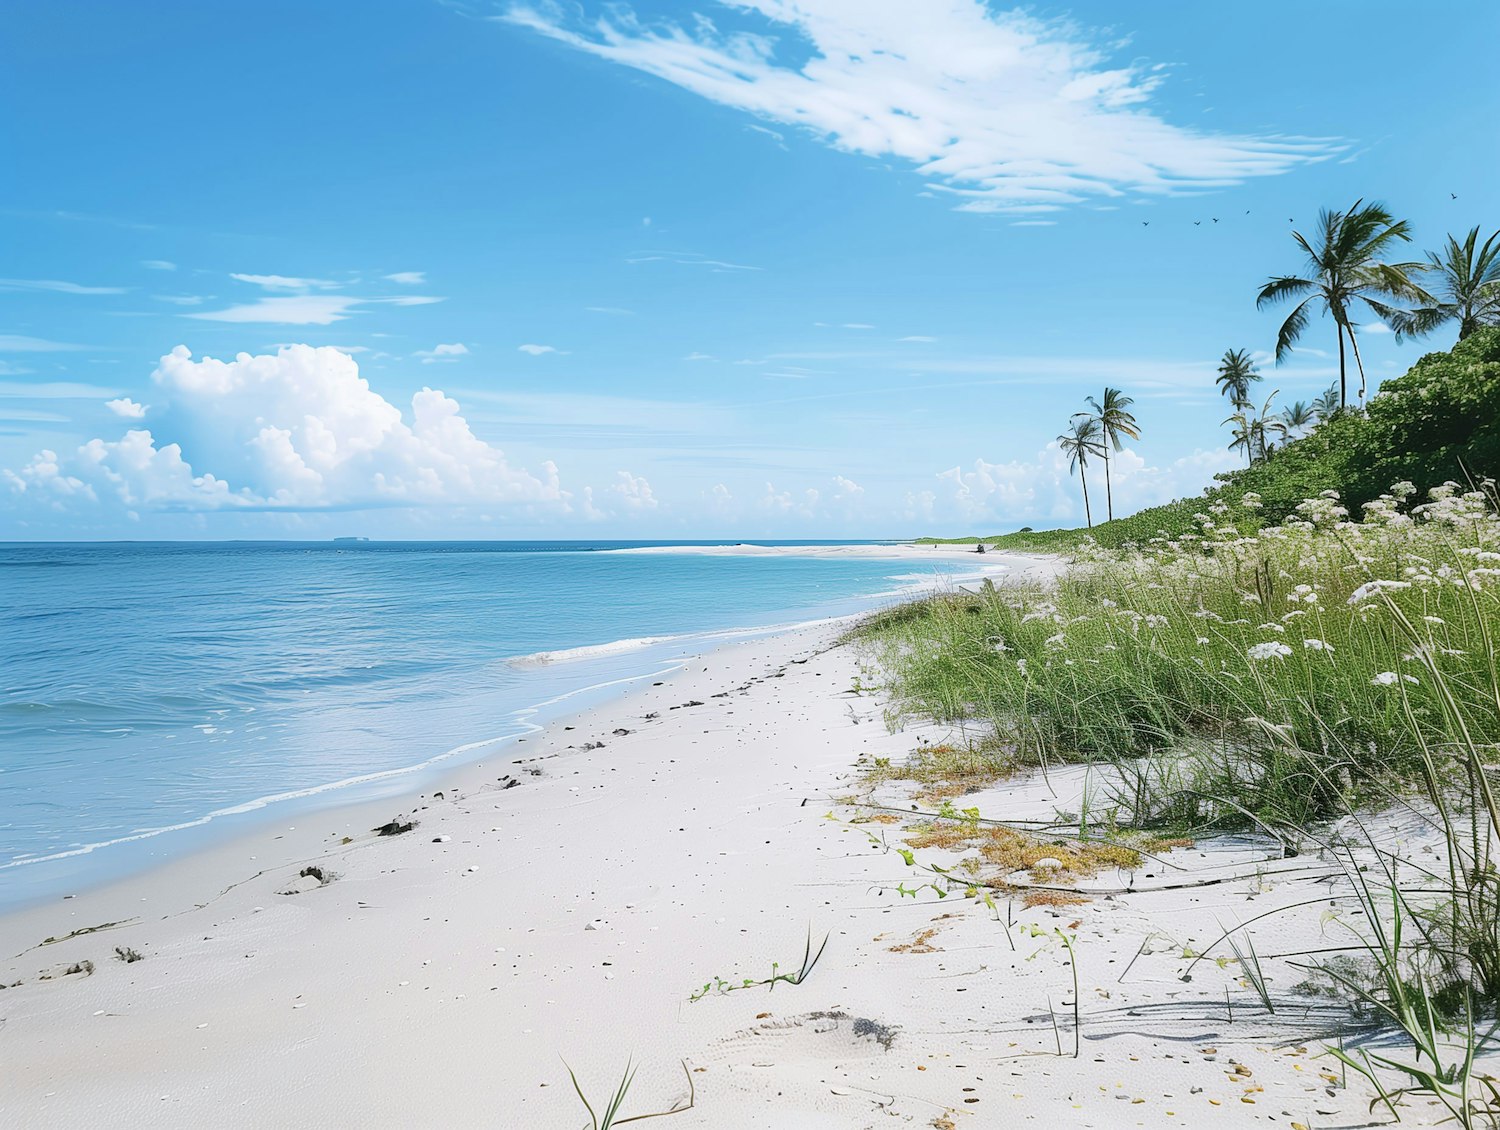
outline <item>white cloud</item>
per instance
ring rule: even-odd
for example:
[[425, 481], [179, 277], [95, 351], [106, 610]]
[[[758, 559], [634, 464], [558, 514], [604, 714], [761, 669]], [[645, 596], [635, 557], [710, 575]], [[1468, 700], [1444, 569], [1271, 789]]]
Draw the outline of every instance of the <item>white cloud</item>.
[[383, 279], [402, 285], [422, 285], [426, 282], [425, 271], [404, 271], [384, 275]]
[[648, 23], [623, 6], [593, 17], [560, 5], [515, 3], [500, 18], [594, 55], [656, 76], [713, 101], [748, 112], [761, 120], [804, 128], [833, 148], [872, 157], [904, 159], [936, 189], [959, 198], [963, 210], [1021, 212], [1054, 209], [1088, 199], [1129, 193], [1164, 194], [1239, 183], [1249, 177], [1274, 175], [1342, 151], [1326, 141], [1282, 136], [1235, 135], [1169, 124], [1150, 105], [1165, 76], [1162, 66], [1110, 65], [1107, 48], [1089, 42], [1080, 26], [994, 9], [980, 0], [734, 0], [732, 7], [771, 24], [771, 32], [723, 31], [702, 15], [689, 24]]
[[584, 308], [590, 312], [614, 315], [631, 315], [636, 312], [625, 308], [608, 306], [588, 306]]
[[103, 286], [88, 286], [66, 281], [0, 278], [0, 290], [50, 292], [77, 295], [117, 295], [127, 293], [131, 288]]
[[155, 259], [142, 260], [140, 264], [148, 269], [164, 271], [173, 271], [177, 270], [177, 265], [170, 261]]
[[305, 291], [312, 289], [337, 289], [341, 284], [330, 280], [273, 275], [266, 275], [239, 273], [231, 273], [230, 278], [269, 290]]
[[194, 306], [201, 305], [206, 299], [201, 296], [187, 296], [155, 295], [154, 298], [158, 301], [181, 306]]
[[233, 361], [195, 360], [184, 346], [165, 357], [152, 377], [161, 401], [153, 414], [163, 435], [135, 428], [117, 440], [91, 439], [67, 462], [47, 451], [3, 478], [13, 492], [50, 503], [63, 496], [111, 499], [126, 507], [164, 510], [269, 509], [273, 510], [350, 509], [427, 504], [538, 504], [567, 510], [568, 497], [550, 460], [535, 474], [510, 466], [503, 452], [475, 436], [455, 400], [427, 387], [413, 395], [409, 416], [370, 389], [352, 358], [334, 348], [296, 345], [270, 355], [239, 354]]
[[22, 335], [0, 334], [0, 352], [43, 352], [74, 351], [87, 348], [76, 344], [63, 343]]
[[778, 491], [772, 483], [767, 482], [758, 503], [761, 509], [777, 516], [792, 516], [809, 519], [815, 517], [821, 494], [816, 488], [809, 488], [797, 493], [788, 490]]
[[683, 360], [691, 362], [702, 361], [711, 361], [716, 359], [711, 355], [704, 353], [694, 351], [683, 357]]
[[470, 351], [464, 343], [440, 343], [431, 350], [424, 350], [418, 351], [413, 355], [423, 359], [424, 364], [438, 363], [455, 361], [464, 356], [469, 355]]
[[1010, 226], [1021, 227], [1039, 227], [1056, 226], [1057, 221], [1051, 220], [1017, 220], [1011, 222]]
[[924, 335], [908, 335], [897, 339], [898, 342], [921, 343], [931, 343], [937, 340], [935, 337]]
[[147, 410], [147, 406], [136, 402], [127, 397], [106, 401], [106, 407], [119, 417], [124, 419], [137, 420], [144, 418]]
[[527, 343], [517, 347], [518, 351], [526, 353], [532, 356], [537, 356], [559, 352], [555, 347], [548, 345], [543, 345]]
[[345, 319], [359, 300], [349, 296], [309, 295], [265, 297], [253, 303], [233, 306], [225, 309], [184, 315], [194, 319], [233, 323], [262, 323], [296, 325], [328, 325]]
[[236, 305], [225, 309], [184, 315], [194, 319], [233, 323], [258, 323], [292, 325], [328, 325], [360, 312], [359, 307], [371, 305], [418, 306], [446, 301], [443, 297], [410, 295], [390, 297], [365, 297], [303, 293], [263, 297], [251, 303]]
[[[1082, 524], [1085, 516], [1080, 478], [1070, 471], [1067, 458], [1052, 442], [1033, 459], [996, 463], [977, 458], [967, 470], [958, 465], [936, 476], [948, 485], [944, 493], [937, 494], [924, 516], [935, 519], [947, 514], [968, 522]], [[1112, 455], [1111, 476], [1116, 514], [1121, 516], [1178, 498], [1195, 496], [1212, 484], [1213, 474], [1239, 466], [1239, 458], [1226, 450], [1197, 451], [1163, 466], [1148, 465], [1136, 451], [1128, 448]], [[1095, 460], [1086, 469], [1094, 521], [1102, 521], [1106, 511], [1105, 484], [1102, 462]]]
[[621, 469], [617, 474], [616, 482], [609, 487], [610, 491], [617, 495], [627, 511], [637, 512], [656, 509], [659, 505], [659, 500], [655, 498], [649, 482], [643, 477]]

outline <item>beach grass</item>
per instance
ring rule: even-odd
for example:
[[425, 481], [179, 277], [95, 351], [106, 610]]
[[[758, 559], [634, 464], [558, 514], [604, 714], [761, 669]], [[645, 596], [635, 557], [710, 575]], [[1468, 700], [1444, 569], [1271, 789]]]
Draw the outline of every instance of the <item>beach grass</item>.
[[[906, 767], [877, 766], [874, 775], [935, 788], [946, 769], [962, 794], [1024, 767], [1080, 761], [1101, 767], [1106, 826], [1193, 835], [1248, 829], [1274, 834], [1288, 851], [1312, 849], [1339, 862], [1360, 910], [1341, 961], [1309, 956], [1305, 967], [1334, 984], [1347, 1000], [1405, 1036], [1413, 1054], [1333, 1048], [1328, 1052], [1369, 1082], [1393, 1115], [1407, 1093], [1431, 1096], [1462, 1126], [1493, 1125], [1500, 1116], [1500, 1084], [1476, 1068], [1500, 1008], [1500, 804], [1491, 780], [1500, 762], [1500, 528], [1493, 483], [1469, 491], [1449, 483], [1418, 503], [1407, 483], [1374, 500], [1353, 521], [1333, 491], [1305, 501], [1280, 524], [1261, 524], [1255, 495], [1197, 513], [1195, 532], [1115, 550], [1084, 544], [1077, 564], [1054, 583], [944, 593], [868, 620], [859, 634], [894, 703], [892, 722], [913, 714], [961, 724], [973, 746], [919, 748]], [[912, 849], [971, 847], [1019, 871], [1041, 850], [1082, 856], [1054, 874], [1085, 875], [1099, 850], [1124, 867], [1131, 848], [1112, 844], [1045, 845], [1021, 832], [987, 826], [949, 800], [944, 813], [962, 820], [918, 825], [906, 841]], [[1277, 1007], [1249, 935], [1224, 936], [1245, 982], [1268, 1013]], [[1397, 815], [1418, 817], [1430, 855], [1417, 856], [1389, 831]], [[905, 853], [908, 864], [934, 874], [936, 883], [975, 881]]]

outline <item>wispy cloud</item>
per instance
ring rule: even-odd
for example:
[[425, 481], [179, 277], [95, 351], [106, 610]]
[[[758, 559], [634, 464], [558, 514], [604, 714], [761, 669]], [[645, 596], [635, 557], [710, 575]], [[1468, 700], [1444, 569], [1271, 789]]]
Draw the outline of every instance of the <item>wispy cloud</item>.
[[924, 335], [908, 335], [895, 339], [899, 342], [914, 343], [931, 343], [937, 340], [935, 337]]
[[81, 345], [57, 342], [23, 335], [0, 334], [0, 352], [45, 352], [74, 351], [88, 348]]
[[225, 309], [182, 315], [193, 319], [231, 323], [253, 323], [295, 325], [328, 325], [360, 312], [359, 307], [370, 305], [416, 306], [442, 302], [445, 298], [434, 296], [362, 297], [347, 295], [295, 294], [263, 297], [254, 302], [232, 306]]
[[498, 19], [539, 33], [585, 52], [649, 74], [766, 121], [804, 128], [833, 148], [866, 156], [906, 160], [936, 190], [958, 198], [960, 209], [979, 212], [1052, 210], [1092, 198], [1195, 191], [1284, 172], [1343, 152], [1339, 144], [1323, 139], [1222, 133], [1171, 124], [1151, 107], [1166, 74], [1162, 65], [1112, 65], [1108, 54], [1118, 40], [1065, 21], [1040, 19], [1019, 11], [995, 11], [983, 0], [943, 0], [919, 5], [863, 0], [735, 0], [732, 8], [757, 14], [773, 32], [725, 31], [701, 15], [689, 25], [644, 20], [627, 7], [610, 6], [594, 14], [577, 5], [514, 3]]
[[202, 296], [187, 295], [183, 296], [169, 295], [155, 295], [154, 298], [158, 301], [181, 306], [194, 306], [201, 305], [206, 299]]
[[649, 251], [627, 258], [626, 262], [630, 264], [661, 262], [687, 266], [708, 268], [713, 273], [756, 272], [764, 271], [762, 267], [709, 258], [696, 252], [661, 252]]
[[696, 351], [694, 351], [684, 356], [683, 360], [691, 362], [716, 360], [715, 356]]
[[232, 306], [222, 310], [184, 315], [193, 319], [231, 323], [257, 323], [299, 325], [327, 325], [343, 320], [360, 300], [351, 296], [315, 295], [265, 297], [253, 303]]
[[102, 399], [119, 395], [119, 390], [77, 382], [51, 382], [29, 383], [0, 381], [0, 397], [23, 399]]
[[331, 280], [286, 276], [271, 274], [266, 275], [242, 273], [230, 273], [231, 278], [269, 290], [305, 291], [316, 289], [338, 289], [341, 284]]
[[117, 295], [127, 293], [130, 288], [106, 286], [89, 286], [66, 281], [0, 278], [0, 290], [19, 291], [50, 292], [77, 295]]
[[426, 282], [425, 271], [404, 271], [384, 275], [383, 279], [402, 285], [422, 285]]
[[584, 308], [590, 312], [613, 315], [632, 315], [636, 312], [626, 308], [606, 306], [588, 306]]
[[152, 270], [169, 271], [173, 271], [177, 270], [177, 264], [170, 261], [158, 259], [141, 260], [141, 265]]
[[534, 356], [546, 355], [560, 352], [553, 346], [528, 343], [517, 347], [518, 351]]

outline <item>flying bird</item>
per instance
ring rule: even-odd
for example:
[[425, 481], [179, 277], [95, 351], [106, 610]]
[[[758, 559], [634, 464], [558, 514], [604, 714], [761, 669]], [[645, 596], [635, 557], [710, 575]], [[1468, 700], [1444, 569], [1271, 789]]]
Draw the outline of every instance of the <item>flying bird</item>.
[[1144, 226], [1149, 226], [1149, 221], [1143, 221], [1142, 224]]
[[1212, 218], [1212, 222], [1216, 225], [1219, 221], [1219, 218], [1215, 217], [1216, 218]]
[[1454, 200], [1458, 199], [1458, 195], [1451, 192], [1450, 193], [1450, 198]]
[[1194, 221], [1194, 226], [1201, 226], [1201, 220], [1197, 221]]

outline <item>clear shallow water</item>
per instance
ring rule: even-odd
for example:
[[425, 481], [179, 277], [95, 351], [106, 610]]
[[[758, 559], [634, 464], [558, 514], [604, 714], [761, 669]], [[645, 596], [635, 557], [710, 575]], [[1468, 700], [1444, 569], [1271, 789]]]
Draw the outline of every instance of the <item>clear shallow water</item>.
[[[0, 544], [0, 906], [11, 906], [114, 877], [241, 828], [244, 820], [408, 789], [411, 769], [444, 757], [484, 755], [534, 729], [538, 722], [624, 681], [659, 672], [712, 644], [705, 634], [855, 612], [912, 579], [913, 563], [889, 560], [612, 554], [569, 543], [135, 543], [95, 545]], [[544, 665], [511, 662], [518, 657], [664, 635], [675, 638]]]

